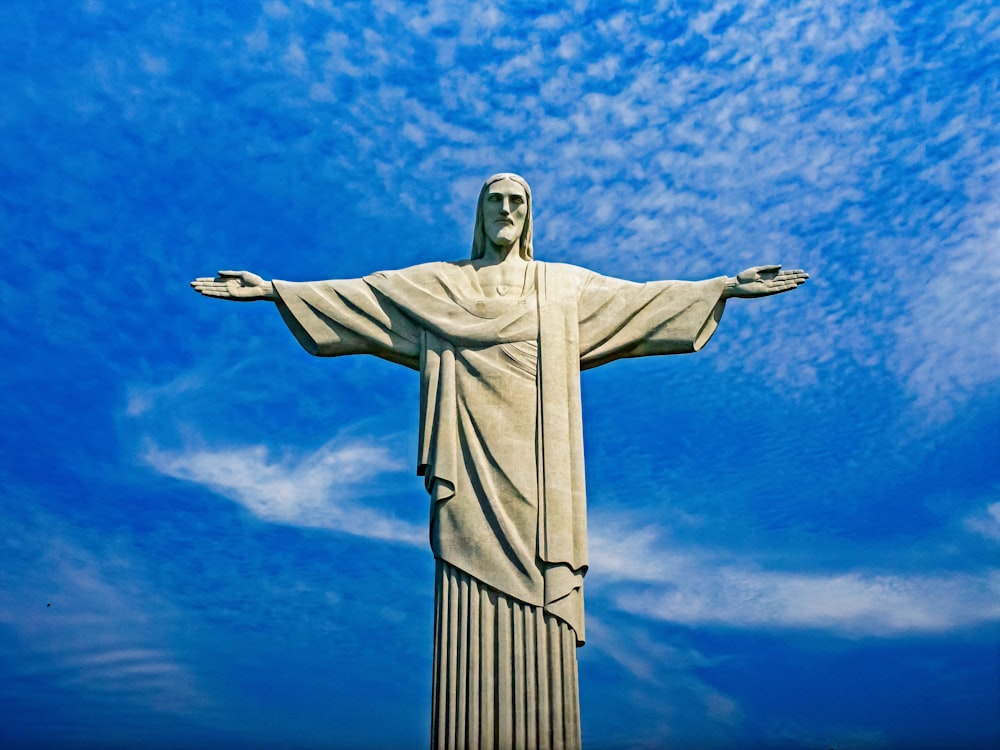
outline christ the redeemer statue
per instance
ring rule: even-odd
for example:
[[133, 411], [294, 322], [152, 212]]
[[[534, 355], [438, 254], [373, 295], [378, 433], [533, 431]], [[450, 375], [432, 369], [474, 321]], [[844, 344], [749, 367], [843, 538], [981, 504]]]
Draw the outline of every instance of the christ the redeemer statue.
[[354, 279], [300, 283], [267, 280], [246, 271], [220, 271], [216, 278], [197, 278], [191, 285], [203, 295], [237, 301], [271, 300], [301, 345], [314, 356], [372, 354], [420, 371], [419, 473], [430, 496], [430, 542], [436, 561], [432, 730], [432, 749], [579, 748], [581, 744], [576, 650], [584, 641], [583, 579], [588, 565], [579, 371], [628, 357], [698, 351], [714, 333], [728, 298], [767, 296], [797, 288], [808, 274], [767, 265], [746, 270], [734, 278], [637, 283], [606, 277], [575, 266], [533, 260], [531, 192], [523, 177], [501, 173], [486, 180], [478, 199], [471, 260], [436, 262]]

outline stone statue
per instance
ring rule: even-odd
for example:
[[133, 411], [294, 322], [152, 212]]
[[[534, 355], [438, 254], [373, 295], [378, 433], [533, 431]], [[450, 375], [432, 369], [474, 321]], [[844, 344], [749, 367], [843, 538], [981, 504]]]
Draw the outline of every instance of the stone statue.
[[760, 297], [792, 290], [807, 280], [806, 272], [761, 265], [737, 275], [696, 282], [662, 281], [642, 284], [607, 277], [570, 265], [534, 261], [530, 187], [519, 175], [504, 173], [488, 178], [478, 198], [471, 260], [425, 264], [357, 279], [299, 283], [266, 280], [247, 271], [220, 271], [216, 278], [197, 278], [191, 285], [203, 295], [237, 301], [271, 300], [301, 345], [314, 356], [369, 353], [420, 371], [419, 473], [430, 496], [430, 544], [436, 559], [432, 748], [577, 748], [581, 747], [576, 648], [584, 643], [583, 580], [588, 564], [579, 372], [620, 358], [698, 351], [714, 333], [729, 297]]

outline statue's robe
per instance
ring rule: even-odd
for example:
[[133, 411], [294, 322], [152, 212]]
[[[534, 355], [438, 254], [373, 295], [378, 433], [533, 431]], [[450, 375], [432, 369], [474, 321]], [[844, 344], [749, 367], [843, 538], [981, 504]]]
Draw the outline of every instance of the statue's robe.
[[[527, 264], [522, 287], [488, 299], [482, 292], [471, 261], [432, 263], [355, 279], [301, 283], [274, 281], [284, 320], [305, 349], [318, 357], [368, 353], [421, 371], [418, 471], [431, 497], [430, 543], [438, 562], [435, 677], [435, 736], [444, 722], [460, 746], [579, 746], [579, 727], [574, 646], [585, 641], [582, 583], [587, 567], [586, 513], [579, 371], [621, 358], [697, 351], [712, 336], [723, 311], [724, 277], [698, 282], [661, 281], [642, 284], [607, 277], [570, 265], [535, 262]], [[565, 730], [560, 741], [548, 726], [549, 719], [525, 722], [516, 716], [482, 716], [505, 708], [494, 692], [493, 680], [509, 681], [514, 703], [539, 707]], [[495, 674], [480, 673], [482, 660], [519, 663], [511, 678], [506, 665], [495, 664]], [[511, 647], [485, 645], [479, 634], [469, 635], [473, 626], [486, 628], [487, 639], [508, 639]], [[480, 683], [489, 695], [471, 695]], [[511, 742], [505, 740], [502, 725], [510, 726]], [[483, 743], [468, 740], [481, 730]], [[508, 614], [497, 620], [497, 605]], [[453, 726], [455, 713], [466, 717]]]

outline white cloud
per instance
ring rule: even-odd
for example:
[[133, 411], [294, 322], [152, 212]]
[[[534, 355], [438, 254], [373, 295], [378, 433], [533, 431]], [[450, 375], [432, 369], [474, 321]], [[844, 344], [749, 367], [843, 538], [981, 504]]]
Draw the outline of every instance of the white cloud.
[[272, 0], [272, 1], [265, 3], [263, 8], [265, 13], [272, 18], [278, 20], [282, 20], [289, 16], [291, 11], [286, 5], [276, 0]]
[[615, 583], [614, 589], [604, 592], [622, 611], [685, 625], [710, 625], [746, 629], [817, 629], [849, 637], [902, 635], [908, 633], [941, 632], [1000, 620], [1000, 568], [974, 573], [947, 573], [920, 575], [861, 570], [814, 573], [765, 570], [750, 561], [728, 553], [689, 549], [671, 549], [654, 528], [628, 530], [620, 527], [614, 532], [591, 533], [592, 568]]
[[169, 402], [184, 394], [203, 387], [207, 378], [200, 372], [186, 372], [161, 385], [153, 386], [148, 385], [136, 386], [128, 386], [126, 393], [126, 403], [125, 414], [130, 417], [140, 417], [162, 406], [164, 402]]
[[268, 522], [310, 527], [328, 528], [368, 538], [426, 546], [426, 528], [402, 521], [363, 505], [351, 497], [364, 482], [382, 473], [399, 471], [404, 465], [382, 448], [367, 442], [336, 446], [329, 444], [306, 456], [285, 455], [274, 459], [266, 446], [257, 446], [218, 450], [196, 449], [169, 452], [150, 443], [143, 455], [145, 461], [162, 474], [204, 485], [213, 491], [238, 503], [256, 516]]
[[712, 666], [718, 662], [691, 648], [674, 646], [654, 637], [639, 625], [622, 627], [618, 625], [613, 627], [606, 624], [597, 616], [588, 615], [587, 624], [589, 643], [609, 656], [635, 678], [646, 683], [658, 682], [664, 671], [685, 672]]
[[921, 280], [913, 278], [912, 291], [904, 296], [910, 315], [900, 318], [895, 325], [897, 334], [891, 363], [915, 398], [915, 406], [935, 422], [951, 416], [952, 406], [1000, 376], [1000, 338], [996, 334], [996, 315], [979, 290], [1000, 287], [1000, 204], [995, 200], [996, 189], [1000, 187], [1000, 173], [994, 168], [993, 175], [973, 193], [974, 201], [962, 214], [934, 217], [937, 223], [949, 222], [953, 225], [947, 245], [930, 247], [926, 240], [917, 247], [924, 256], [937, 256], [935, 264], [923, 269]]
[[1000, 541], [1000, 502], [994, 502], [986, 507], [985, 509], [967, 517], [964, 522], [964, 525], [967, 530], [991, 540]]

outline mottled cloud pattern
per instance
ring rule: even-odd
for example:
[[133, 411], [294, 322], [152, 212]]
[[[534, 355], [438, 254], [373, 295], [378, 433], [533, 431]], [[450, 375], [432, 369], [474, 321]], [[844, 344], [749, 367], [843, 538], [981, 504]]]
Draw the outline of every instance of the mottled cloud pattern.
[[263, 744], [342, 747], [412, 746], [426, 741], [430, 580], [426, 493], [413, 475], [419, 386], [415, 373], [361, 356], [324, 361], [306, 357], [267, 305], [234, 306], [194, 297], [185, 283], [220, 268], [249, 268], [269, 278], [337, 278], [469, 254], [475, 196], [485, 175], [513, 169], [528, 178], [535, 196], [536, 256], [632, 279], [712, 277], [775, 261], [811, 272], [807, 286], [779, 299], [730, 303], [717, 336], [699, 355], [631, 361], [588, 372], [583, 379], [592, 557], [587, 589], [590, 642], [581, 652], [584, 740], [590, 747], [993, 746], [997, 741], [998, 506], [1000, 340], [990, 295], [1000, 284], [999, 14], [989, 1], [637, 0], [622, 3], [362, 0], [187, 0], [166, 4], [81, 0], [51, 5], [9, 0], [0, 7], [0, 229], [4, 258], [0, 383], [8, 396], [3, 437], [0, 582], [0, 738], [25, 748], [91, 742], [170, 747]]

